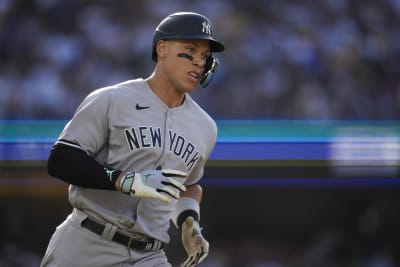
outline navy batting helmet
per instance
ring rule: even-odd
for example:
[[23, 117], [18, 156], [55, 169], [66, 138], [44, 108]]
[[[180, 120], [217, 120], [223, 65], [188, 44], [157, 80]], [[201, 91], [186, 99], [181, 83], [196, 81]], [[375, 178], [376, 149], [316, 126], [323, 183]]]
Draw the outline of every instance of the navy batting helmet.
[[209, 19], [201, 14], [190, 12], [178, 12], [170, 15], [161, 21], [154, 32], [153, 37], [152, 59], [157, 62], [157, 56], [155, 48], [159, 40], [172, 39], [200, 39], [209, 40], [211, 52], [220, 52], [224, 50], [224, 45], [212, 37], [212, 25]]

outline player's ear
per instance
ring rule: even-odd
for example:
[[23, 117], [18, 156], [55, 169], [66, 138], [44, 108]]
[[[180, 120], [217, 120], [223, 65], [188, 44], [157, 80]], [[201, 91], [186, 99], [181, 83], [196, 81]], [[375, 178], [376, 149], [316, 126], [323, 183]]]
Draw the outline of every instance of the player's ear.
[[155, 50], [156, 48], [157, 57], [158, 59], [163, 58], [165, 58], [167, 49], [167, 42], [164, 40], [160, 40], [156, 45], [156, 46]]

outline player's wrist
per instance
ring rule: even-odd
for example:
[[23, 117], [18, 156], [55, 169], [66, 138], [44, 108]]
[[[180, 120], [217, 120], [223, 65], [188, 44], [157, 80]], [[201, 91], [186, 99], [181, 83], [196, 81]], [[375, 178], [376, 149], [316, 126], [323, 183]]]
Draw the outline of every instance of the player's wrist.
[[195, 199], [188, 197], [183, 197], [179, 199], [178, 199], [176, 203], [174, 212], [173, 213], [172, 220], [177, 228], [180, 229], [182, 228], [182, 225], [188, 217], [193, 217], [193, 218], [195, 222], [199, 222], [200, 220], [200, 208], [199, 204]]
[[121, 173], [120, 173], [115, 181], [114, 185], [117, 191], [120, 191], [121, 189], [121, 184], [123, 180], [123, 178], [126, 172], [121, 171]]
[[194, 221], [195, 224], [199, 225], [199, 213], [193, 210], [186, 210], [182, 212], [181, 212], [177, 218], [176, 221], [176, 225], [178, 229], [182, 229], [182, 226], [185, 221], [190, 217], [192, 217]]

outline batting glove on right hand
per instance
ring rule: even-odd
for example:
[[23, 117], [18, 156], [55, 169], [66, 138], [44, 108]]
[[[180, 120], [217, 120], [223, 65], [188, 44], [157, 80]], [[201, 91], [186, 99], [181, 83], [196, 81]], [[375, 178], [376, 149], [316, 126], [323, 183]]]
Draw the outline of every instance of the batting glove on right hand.
[[136, 172], [129, 172], [124, 175], [121, 179], [120, 185], [122, 192], [130, 195], [136, 197], [153, 198], [158, 199], [166, 203], [171, 203], [174, 199], [178, 199], [180, 196], [180, 192], [186, 191], [186, 187], [182, 184], [175, 180], [174, 178], [184, 178], [188, 175], [186, 173], [176, 170], [171, 170], [168, 169], [164, 170], [153, 170], [145, 171], [140, 173]]
[[189, 257], [181, 265], [181, 267], [192, 267], [197, 265], [203, 261], [208, 255], [209, 251], [209, 244], [207, 240], [202, 236], [201, 231], [199, 224], [192, 216], [188, 216], [182, 225], [182, 239], [183, 245]]

